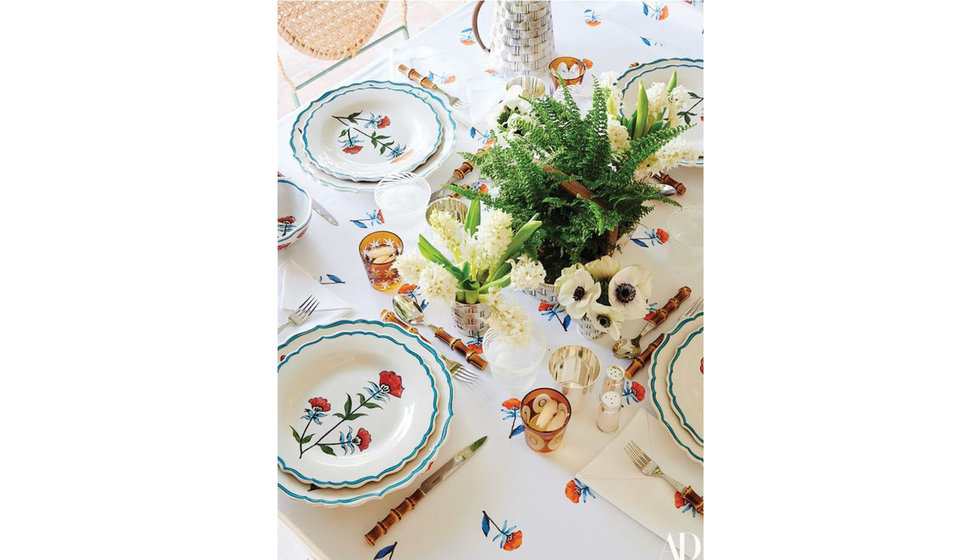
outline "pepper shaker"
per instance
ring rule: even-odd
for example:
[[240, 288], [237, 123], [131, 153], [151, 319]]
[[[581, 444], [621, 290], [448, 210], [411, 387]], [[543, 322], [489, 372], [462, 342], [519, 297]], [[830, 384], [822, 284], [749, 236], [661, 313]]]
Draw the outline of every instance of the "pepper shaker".
[[619, 392], [613, 391], [609, 391], [602, 394], [601, 401], [601, 409], [597, 421], [597, 426], [599, 430], [605, 433], [609, 433], [617, 431], [619, 427], [622, 404], [622, 396]]

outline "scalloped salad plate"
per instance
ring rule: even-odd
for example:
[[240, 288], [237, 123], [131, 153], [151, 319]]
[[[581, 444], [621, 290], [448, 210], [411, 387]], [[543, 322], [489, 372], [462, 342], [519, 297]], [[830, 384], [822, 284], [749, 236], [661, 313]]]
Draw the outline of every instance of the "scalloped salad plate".
[[327, 101], [318, 105], [311, 113], [303, 128], [303, 144], [307, 154], [316, 166], [334, 176], [355, 181], [377, 181], [390, 174], [405, 171], [413, 171], [438, 149], [442, 136], [442, 127], [436, 110], [416, 93], [385, 85], [374, 85], [364, 88], [350, 86], [340, 89]]
[[419, 453], [434, 430], [438, 406], [435, 372], [412, 343], [413, 339], [395, 332], [351, 328], [347, 331], [326, 333], [301, 345], [280, 361], [278, 377], [278, 459], [280, 468], [303, 482], [329, 487], [355, 487], [381, 479], [400, 470]]

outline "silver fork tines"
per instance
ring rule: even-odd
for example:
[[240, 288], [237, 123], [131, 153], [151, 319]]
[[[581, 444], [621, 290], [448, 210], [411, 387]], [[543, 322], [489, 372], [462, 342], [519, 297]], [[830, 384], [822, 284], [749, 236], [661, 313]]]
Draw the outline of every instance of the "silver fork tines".
[[318, 300], [311, 295], [303, 302], [295, 312], [289, 314], [287, 321], [278, 327], [278, 332], [281, 332], [284, 328], [290, 324], [298, 326], [304, 323], [317, 308], [319, 304]]
[[440, 356], [446, 364], [453, 378], [467, 384], [475, 382], [479, 377], [471, 370], [467, 368], [457, 361], [449, 359], [444, 356]]

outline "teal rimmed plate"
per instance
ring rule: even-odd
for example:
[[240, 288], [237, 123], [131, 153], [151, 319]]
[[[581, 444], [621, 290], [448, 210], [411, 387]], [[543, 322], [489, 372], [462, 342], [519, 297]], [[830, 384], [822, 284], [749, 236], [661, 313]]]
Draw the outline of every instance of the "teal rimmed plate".
[[667, 383], [669, 403], [684, 427], [699, 443], [704, 444], [703, 415], [704, 380], [703, 375], [703, 327], [691, 333], [677, 349], [668, 366]]
[[278, 488], [286, 495], [294, 499], [326, 507], [354, 506], [379, 498], [408, 486], [432, 464], [448, 435], [453, 415], [454, 392], [449, 372], [435, 350], [429, 345], [395, 325], [369, 320], [342, 320], [328, 325], [317, 326], [295, 335], [279, 346], [279, 360], [283, 360], [299, 347], [326, 334], [354, 329], [370, 329], [376, 332], [401, 337], [409, 347], [417, 351], [435, 375], [437, 391], [439, 395], [438, 413], [433, 434], [414, 458], [407, 462], [403, 468], [380, 481], [368, 482], [356, 488], [322, 488], [299, 480], [278, 468]]
[[409, 345], [414, 340], [398, 333], [380, 332], [376, 329], [351, 329], [326, 333], [302, 344], [280, 361], [278, 377], [278, 460], [280, 468], [301, 481], [327, 487], [355, 487], [378, 480], [398, 471], [420, 451], [434, 430], [438, 404], [434, 373], [417, 349]]
[[[412, 84], [383, 81], [369, 80], [345, 86], [350, 88], [371, 87], [380, 84], [415, 93], [425, 100], [435, 109], [440, 122], [442, 133], [442, 140], [436, 152], [412, 172], [424, 177], [441, 167], [454, 152], [456, 141], [456, 122], [444, 101], [437, 96]], [[336, 89], [326, 93], [298, 113], [292, 127], [290, 138], [290, 146], [293, 157], [303, 171], [320, 184], [339, 191], [352, 192], [369, 192], [375, 190], [376, 182], [358, 182], [336, 177], [323, 171], [312, 162], [303, 148], [302, 130], [310, 115], [322, 102], [329, 99]]]
[[655, 352], [647, 369], [649, 374], [650, 400], [654, 409], [654, 415], [661, 421], [671, 438], [690, 459], [703, 464], [703, 446], [685, 429], [670, 405], [667, 384], [667, 368], [671, 357], [675, 355], [677, 349], [690, 334], [703, 326], [703, 311], [681, 322], [665, 336], [664, 340]]
[[317, 103], [303, 127], [302, 138], [304, 149], [313, 164], [333, 176], [354, 181], [378, 181], [390, 174], [414, 170], [429, 158], [439, 147], [442, 137], [442, 128], [438, 115], [431, 104], [413, 91], [386, 85], [373, 84], [368, 86], [349, 86], [338, 88], [330, 98], [321, 103]]

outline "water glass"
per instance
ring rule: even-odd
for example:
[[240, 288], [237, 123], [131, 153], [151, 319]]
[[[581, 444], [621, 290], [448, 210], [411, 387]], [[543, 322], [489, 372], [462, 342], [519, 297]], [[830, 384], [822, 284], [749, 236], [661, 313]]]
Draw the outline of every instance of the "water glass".
[[532, 329], [528, 340], [523, 345], [516, 345], [502, 339], [494, 329], [489, 329], [482, 340], [483, 355], [487, 359], [494, 381], [509, 395], [517, 395], [525, 393], [533, 384], [537, 370], [543, 359], [546, 349], [546, 340], [542, 330], [532, 324]]
[[409, 172], [404, 172], [385, 177], [378, 184], [374, 191], [375, 201], [381, 211], [386, 226], [411, 233], [415, 233], [421, 230], [424, 225], [425, 214], [431, 192], [431, 187], [425, 178]]

